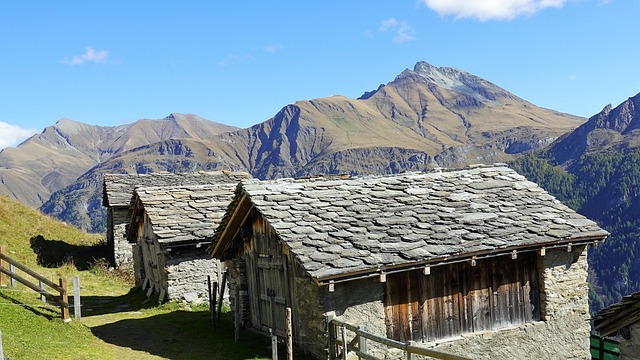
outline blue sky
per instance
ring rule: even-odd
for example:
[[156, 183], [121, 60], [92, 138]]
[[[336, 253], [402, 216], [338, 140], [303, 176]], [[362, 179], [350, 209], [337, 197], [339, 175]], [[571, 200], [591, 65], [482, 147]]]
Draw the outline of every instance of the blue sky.
[[587, 117], [599, 112], [608, 102], [615, 106], [640, 92], [640, 53], [639, 38], [640, 0], [469, 0], [269, 1], [218, 2], [214, 1], [20, 1], [0, 0], [0, 148], [12, 146], [64, 117], [92, 125], [115, 126], [145, 118], [160, 119], [173, 112], [197, 114], [210, 120], [245, 128], [268, 119], [284, 106], [293, 102], [339, 94], [354, 98], [388, 81], [420, 60], [434, 65], [458, 68], [486, 79], [539, 106]]

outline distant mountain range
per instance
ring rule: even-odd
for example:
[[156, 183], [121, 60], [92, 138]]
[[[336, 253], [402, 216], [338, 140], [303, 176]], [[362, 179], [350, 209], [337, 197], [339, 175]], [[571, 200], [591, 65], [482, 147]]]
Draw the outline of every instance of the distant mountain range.
[[215, 123], [194, 115], [172, 114], [161, 120], [153, 120], [143, 119], [131, 124], [112, 127], [93, 126], [62, 118], [54, 125], [46, 128], [42, 133], [33, 136], [14, 148], [5, 148], [0, 153], [0, 192], [34, 207], [38, 207], [48, 200], [52, 193], [76, 182], [79, 177], [94, 167], [108, 160], [114, 156], [141, 146], [169, 139], [182, 138], [207, 139], [221, 133], [236, 130], [236, 127]]
[[435, 166], [456, 167], [471, 163], [487, 163], [510, 160], [514, 154], [542, 147], [583, 123], [585, 119], [536, 106], [483, 79], [457, 69], [437, 67], [419, 61], [412, 70], [404, 70], [392, 81], [356, 99], [337, 96], [297, 102], [284, 107], [271, 119], [246, 129], [240, 129], [208, 121], [195, 115], [173, 114], [162, 120], [140, 120], [131, 124], [115, 127], [92, 126], [64, 119], [14, 148], [8, 148], [0, 152], [0, 191], [84, 229], [98, 232], [104, 229], [98, 194], [104, 173], [143, 173], [159, 171], [182, 172], [212, 169], [244, 170], [259, 178], [269, 178], [334, 173], [364, 174], [422, 170]]

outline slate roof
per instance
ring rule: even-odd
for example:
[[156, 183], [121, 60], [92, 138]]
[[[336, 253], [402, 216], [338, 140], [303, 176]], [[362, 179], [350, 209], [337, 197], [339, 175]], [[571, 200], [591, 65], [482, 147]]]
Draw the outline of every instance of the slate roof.
[[105, 174], [103, 182], [103, 206], [108, 207], [128, 207], [130, 203], [133, 190], [137, 187], [153, 187], [185, 185], [210, 184], [220, 182], [238, 182], [243, 179], [250, 178], [249, 174], [242, 172], [218, 171], [186, 173], [177, 173], [162, 172], [143, 174]]
[[595, 223], [562, 204], [541, 188], [502, 163], [491, 166], [478, 166], [462, 170], [342, 179], [284, 179], [273, 181], [244, 180], [237, 190], [236, 196], [214, 238], [214, 244], [209, 248], [215, 257], [224, 257], [225, 248], [231, 239], [219, 239], [244, 195], [265, 218], [308, 273], [318, 281], [346, 274], [371, 272], [377, 269], [404, 266], [414, 263], [424, 263], [467, 254], [489, 254], [514, 248], [533, 247], [571, 242], [603, 240], [608, 234]]
[[614, 335], [619, 330], [633, 323], [640, 321], [640, 291], [626, 296], [620, 302], [600, 311], [594, 319], [594, 328], [601, 333], [602, 336], [607, 336]]
[[233, 198], [237, 182], [216, 183], [218, 184], [198, 185], [190, 185], [166, 187], [140, 187], [135, 189], [131, 200], [132, 209], [138, 199], [142, 204], [144, 210], [147, 214], [152, 225], [153, 231], [160, 243], [173, 244], [180, 242], [201, 241], [210, 241], [214, 232], [224, 215], [229, 204]]

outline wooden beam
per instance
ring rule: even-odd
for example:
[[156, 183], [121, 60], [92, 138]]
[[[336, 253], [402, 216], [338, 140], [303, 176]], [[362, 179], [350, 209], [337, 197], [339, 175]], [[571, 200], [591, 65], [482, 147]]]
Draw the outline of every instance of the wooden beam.
[[618, 329], [627, 325], [619, 325], [625, 322], [629, 318], [635, 314], [633, 313], [640, 313], [640, 300], [633, 305], [619, 312], [613, 316], [613, 315], [598, 324], [594, 324], [596, 330], [600, 331], [604, 336], [607, 336], [618, 330]]
[[211, 253], [212, 257], [217, 257], [221, 256], [225, 249], [225, 246], [233, 240], [239, 231], [242, 225], [247, 218], [252, 207], [252, 204], [246, 193], [243, 193], [233, 213], [230, 217], [220, 236]]

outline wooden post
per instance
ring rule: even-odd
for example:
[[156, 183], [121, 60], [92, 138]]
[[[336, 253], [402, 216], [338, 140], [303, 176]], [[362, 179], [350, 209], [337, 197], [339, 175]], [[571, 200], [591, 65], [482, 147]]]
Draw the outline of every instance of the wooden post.
[[239, 289], [236, 285], [235, 290], [235, 299], [234, 304], [235, 302], [234, 311], [234, 323], [235, 329], [234, 338], [236, 342], [238, 342], [240, 337], [240, 308], [239, 293]]
[[[415, 354], [407, 350], [407, 360], [415, 360], [416, 358]], [[416, 342], [414, 341], [409, 341], [408, 345], [409, 344], [411, 346], [415, 346]]]
[[348, 344], [347, 339], [346, 328], [343, 324], [341, 327], [341, 333], [343, 349], [342, 359], [345, 360], [347, 360], [348, 350]]
[[[3, 285], [5, 285], [5, 274], [1, 272], [0, 273], [0, 286]], [[5, 263], [4, 259], [1, 257], [0, 258], [0, 267], [4, 268], [6, 266]], [[5, 251], [5, 247], [4, 245], [0, 245], [0, 254], [3, 255], [4, 255]], [[0, 360], [3, 360], [3, 358], [0, 358]]]
[[[367, 354], [367, 345], [366, 341], [367, 339], [363, 336], [359, 336], [359, 352], [363, 354]], [[366, 327], [362, 325], [361, 325], [357, 327], [359, 328], [358, 329], [364, 332], [366, 332]]]
[[214, 330], [217, 326], [217, 322], [218, 318], [216, 315], [216, 306], [217, 302], [221, 302], [223, 300], [217, 298], [217, 294], [219, 286], [219, 284], [217, 281], [213, 283], [212, 292], [213, 302], [210, 306], [211, 312], [211, 319], [213, 322]]
[[68, 322], [72, 320], [71, 319], [69, 315], [68, 301], [67, 288], [67, 283], [66, 278], [61, 277], [59, 280], [59, 285], [62, 289], [61, 294], [60, 292], [61, 309], [62, 317], [64, 322]]
[[[222, 280], [219, 291], [220, 295], [219, 296], [218, 307], [217, 311], [216, 320], [219, 320], [220, 318], [223, 301], [227, 280], [227, 271], [225, 271], [222, 276]], [[238, 293], [237, 295], [236, 293], [237, 297], [239, 297]]]
[[287, 356], [287, 360], [293, 360], [293, 350], [292, 327], [292, 310], [289, 306], [286, 309], [286, 340]]
[[74, 297], [74, 316], [78, 321], [81, 320], [81, 306], [80, 287], [80, 283], [79, 276], [75, 276], [73, 279]]
[[332, 360], [337, 360], [336, 347], [336, 335], [335, 326], [332, 322], [334, 318], [334, 315], [330, 312], [327, 316], [328, 335], [329, 339], [328, 343], [329, 351], [329, 359]]
[[277, 341], [277, 335], [275, 325], [275, 318], [274, 314], [275, 310], [274, 306], [275, 294], [275, 290], [271, 289], [267, 289], [267, 294], [270, 298], [269, 305], [270, 318], [269, 331], [271, 336], [272, 356], [272, 360], [277, 360], [278, 356]]
[[272, 328], [270, 328], [271, 338], [272, 356], [272, 360], [278, 360], [278, 353], [277, 340], [277, 336]]

